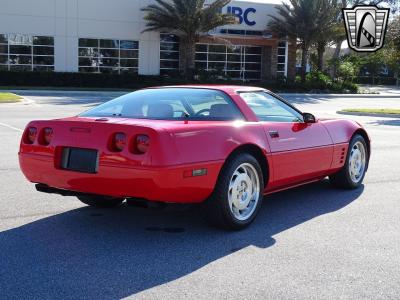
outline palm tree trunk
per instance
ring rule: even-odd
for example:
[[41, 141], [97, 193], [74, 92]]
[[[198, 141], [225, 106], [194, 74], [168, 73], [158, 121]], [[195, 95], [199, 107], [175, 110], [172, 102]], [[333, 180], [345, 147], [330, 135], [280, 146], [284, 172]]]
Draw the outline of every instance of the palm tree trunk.
[[323, 72], [324, 66], [324, 60], [325, 46], [325, 42], [318, 42], [317, 48], [318, 64], [318, 70], [322, 72]]
[[302, 49], [301, 66], [301, 81], [303, 84], [306, 80], [307, 62], [309, 46], [308, 45], [306, 42], [303, 42], [301, 47]]
[[183, 40], [184, 52], [185, 57], [183, 61], [184, 61], [184, 65], [183, 67], [185, 79], [188, 81], [192, 81], [194, 79], [195, 67], [195, 53], [196, 39], [188, 37]]

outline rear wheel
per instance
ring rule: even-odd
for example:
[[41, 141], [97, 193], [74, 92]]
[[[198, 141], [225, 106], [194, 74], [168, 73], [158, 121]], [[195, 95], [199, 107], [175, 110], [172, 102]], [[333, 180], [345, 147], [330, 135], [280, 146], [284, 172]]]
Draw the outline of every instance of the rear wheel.
[[360, 135], [355, 135], [350, 142], [345, 164], [341, 170], [335, 174], [334, 174], [329, 177], [332, 184], [337, 187], [349, 189], [353, 189], [357, 188], [361, 185], [368, 167], [368, 163], [369, 155], [368, 150], [365, 139]]
[[85, 204], [90, 206], [102, 208], [112, 208], [121, 205], [124, 200], [123, 198], [117, 198], [102, 196], [97, 196], [83, 195], [81, 196], [77, 196], [78, 199]]
[[237, 230], [242, 229], [249, 225], [255, 218], [261, 205], [263, 194], [263, 175], [259, 163], [254, 157], [249, 154], [239, 154], [231, 159], [224, 167], [218, 179], [216, 186], [212, 195], [205, 203], [205, 214], [207, 219], [214, 225], [227, 229], [232, 229]]

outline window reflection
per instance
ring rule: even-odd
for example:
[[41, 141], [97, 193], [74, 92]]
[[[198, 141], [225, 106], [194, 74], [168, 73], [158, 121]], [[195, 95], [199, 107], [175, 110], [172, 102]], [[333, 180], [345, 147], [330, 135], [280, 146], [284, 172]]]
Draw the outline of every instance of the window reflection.
[[248, 46], [236, 45], [232, 46], [211, 44], [196, 44], [196, 55], [195, 59], [196, 63], [196, 69], [209, 71], [214, 70], [220, 71], [232, 79], [239, 80], [261, 80], [261, 74], [262, 48], [257, 46]]
[[138, 73], [139, 42], [127, 40], [103, 39], [79, 38], [79, 72], [98, 73], [107, 73], [116, 74], [128, 72], [133, 73]]
[[175, 35], [167, 33], [161, 33], [160, 36], [160, 75], [166, 75], [173, 76], [179, 72], [179, 59], [180, 55], [179, 50], [179, 38]]
[[21, 71], [54, 71], [54, 37], [44, 36], [34, 36], [23, 34], [0, 34], [0, 70]]

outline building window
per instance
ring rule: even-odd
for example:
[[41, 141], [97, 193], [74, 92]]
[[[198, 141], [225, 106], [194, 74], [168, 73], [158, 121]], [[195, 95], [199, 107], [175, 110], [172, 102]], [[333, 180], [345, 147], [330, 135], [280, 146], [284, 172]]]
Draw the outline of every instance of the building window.
[[165, 33], [161, 33], [160, 36], [160, 75], [173, 75], [179, 73], [179, 37], [172, 34]]
[[0, 34], [0, 70], [19, 71], [54, 71], [54, 38], [46, 36], [36, 36], [21, 34]]
[[219, 29], [221, 30], [215, 29], [217, 30], [211, 31], [211, 34], [216, 33], [218, 33], [226, 35], [233, 35], [250, 36], [254, 36], [261, 37], [265, 34], [264, 33], [263, 31], [249, 30], [230, 29]]
[[286, 41], [281, 41], [278, 43], [277, 54], [277, 77], [282, 77], [280, 78], [287, 77], [287, 61], [288, 49], [288, 45]]
[[138, 73], [139, 41], [123, 40], [101, 39], [81, 38], [79, 40], [79, 72], [100, 73], [113, 73], [117, 74], [126, 73]]
[[196, 56], [195, 61], [197, 70], [207, 70], [205, 71], [217, 70], [223, 72], [225, 75], [234, 80], [255, 80], [257, 81], [261, 79], [261, 74], [262, 48], [257, 46], [246, 46], [238, 45], [232, 46], [213, 44], [196, 44]]

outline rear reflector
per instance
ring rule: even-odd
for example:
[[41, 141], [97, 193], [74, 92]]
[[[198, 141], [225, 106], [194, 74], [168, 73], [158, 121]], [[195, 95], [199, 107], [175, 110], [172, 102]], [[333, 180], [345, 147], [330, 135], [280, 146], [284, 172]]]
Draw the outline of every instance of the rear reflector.
[[146, 135], [137, 135], [135, 139], [134, 152], [138, 154], [143, 154], [147, 152], [149, 146], [150, 138]]
[[126, 145], [126, 135], [123, 133], [117, 133], [114, 135], [113, 142], [113, 147], [114, 151], [118, 151], [119, 152], [123, 150]]
[[26, 132], [25, 135], [25, 143], [29, 144], [33, 144], [35, 142], [37, 134], [37, 128], [35, 127], [29, 127]]

